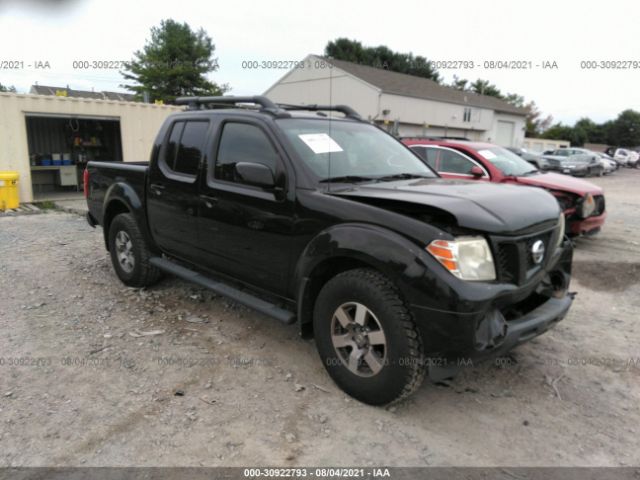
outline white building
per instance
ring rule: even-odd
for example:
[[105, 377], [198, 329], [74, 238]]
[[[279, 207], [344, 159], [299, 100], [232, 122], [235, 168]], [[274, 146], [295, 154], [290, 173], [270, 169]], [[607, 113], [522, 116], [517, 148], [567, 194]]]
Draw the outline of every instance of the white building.
[[[548, 150], [555, 150], [561, 148], [568, 148], [570, 145], [570, 141], [566, 140], [558, 140], [538, 138], [533, 138], [527, 137], [523, 139], [522, 147], [533, 153], [541, 153]], [[600, 150], [603, 151], [604, 149]]]
[[148, 160], [158, 130], [168, 115], [183, 108], [174, 106], [165, 106], [119, 100], [108, 100], [70, 95], [63, 95], [0, 93], [0, 171], [16, 171], [20, 174], [19, 185], [20, 202], [28, 202], [55, 198], [80, 190], [82, 186], [82, 171], [89, 160], [123, 161], [127, 162]]
[[303, 104], [346, 104], [352, 107], [365, 118], [387, 125], [388, 129], [401, 136], [454, 136], [496, 143], [505, 146], [523, 146], [527, 111], [496, 98], [458, 90], [438, 84], [432, 80], [373, 67], [312, 55], [304, 59], [303, 68], [295, 68], [290, 71], [265, 92], [266, 96], [278, 103]]

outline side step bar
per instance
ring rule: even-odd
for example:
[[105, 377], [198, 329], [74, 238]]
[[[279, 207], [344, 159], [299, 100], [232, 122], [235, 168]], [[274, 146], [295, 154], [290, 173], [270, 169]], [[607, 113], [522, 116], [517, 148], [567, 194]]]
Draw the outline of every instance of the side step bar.
[[259, 312], [274, 318], [286, 324], [291, 324], [295, 322], [296, 318], [295, 313], [281, 308], [274, 304], [254, 296], [224, 283], [207, 277], [199, 273], [177, 264], [167, 259], [159, 257], [152, 257], [149, 261], [153, 265], [162, 270], [188, 281], [195, 283], [211, 290]]

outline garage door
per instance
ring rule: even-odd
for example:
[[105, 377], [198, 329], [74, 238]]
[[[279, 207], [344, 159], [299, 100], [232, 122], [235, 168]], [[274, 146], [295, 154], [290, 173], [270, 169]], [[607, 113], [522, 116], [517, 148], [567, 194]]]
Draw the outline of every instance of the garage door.
[[513, 146], [512, 144], [514, 136], [515, 126], [514, 122], [504, 121], [499, 120], [497, 124], [497, 130], [496, 143], [502, 146]]

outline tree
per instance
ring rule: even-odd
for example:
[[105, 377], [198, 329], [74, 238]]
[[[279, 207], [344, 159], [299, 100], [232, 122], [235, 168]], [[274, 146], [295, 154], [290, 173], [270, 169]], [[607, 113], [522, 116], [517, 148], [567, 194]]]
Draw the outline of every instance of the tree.
[[346, 38], [339, 38], [334, 41], [330, 41], [325, 47], [325, 55], [340, 60], [342, 60], [354, 63], [361, 63], [366, 60], [367, 64], [370, 61], [361, 42], [354, 40], [350, 40]]
[[[519, 108], [525, 108], [528, 106], [526, 105], [525, 104], [525, 100], [524, 96], [518, 95], [520, 94], [511, 93], [506, 95], [502, 97], [505, 101]], [[532, 103], [534, 102], [529, 102]]]
[[464, 91], [470, 89], [468, 88], [469, 84], [469, 80], [463, 79], [454, 74], [452, 83], [448, 86], [457, 90], [461, 90]]
[[194, 32], [188, 24], [169, 19], [161, 21], [160, 26], [151, 28], [151, 38], [143, 48], [134, 53], [134, 59], [126, 64], [122, 74], [126, 80], [130, 80], [135, 83], [122, 86], [134, 92], [137, 98], [142, 99], [146, 91], [150, 101], [161, 101], [171, 104], [178, 96], [220, 95], [230, 88], [226, 85], [218, 85], [208, 80], [206, 75], [218, 69], [217, 58], [214, 57], [215, 47], [211, 39], [203, 29]]
[[616, 119], [610, 124], [608, 135], [608, 139], [610, 144], [625, 147], [634, 147], [640, 145], [640, 112], [629, 109], [620, 113]]
[[550, 126], [553, 120], [551, 115], [547, 115], [545, 118], [541, 118], [542, 114], [533, 100], [524, 106], [528, 111], [526, 119], [525, 136], [530, 137], [537, 137], [541, 135], [543, 131], [547, 130]]
[[581, 146], [588, 142], [588, 138], [585, 131], [579, 128], [572, 127], [561, 123], [557, 123], [546, 130], [541, 136], [543, 138], [561, 140], [569, 140], [572, 146]]
[[474, 92], [478, 94], [504, 99], [504, 97], [498, 88], [487, 80], [478, 79], [471, 83], [469, 90]]
[[558, 123], [545, 130], [542, 134], [542, 138], [559, 139], [569, 140], [573, 146], [581, 146], [587, 143], [603, 143], [611, 145], [626, 147], [635, 147], [640, 145], [640, 112], [629, 109], [620, 113], [616, 119], [599, 124], [586, 117], [581, 118], [572, 126], [565, 125]]
[[606, 124], [597, 124], [592, 120], [586, 117], [583, 117], [576, 122], [574, 126], [575, 130], [579, 131], [582, 136], [586, 137], [588, 143], [607, 143], [607, 136], [608, 129], [604, 125]]
[[9, 92], [16, 93], [17, 91], [15, 87], [16, 86], [8, 86], [10, 87], [4, 86], [1, 82], [0, 85], [0, 92]]
[[573, 135], [573, 127], [563, 124], [559, 122], [546, 129], [541, 136], [543, 138], [559, 140], [570, 140]]
[[411, 53], [401, 53], [395, 52], [387, 47], [382, 45], [375, 47], [364, 47], [361, 42], [344, 38], [339, 38], [333, 41], [329, 41], [325, 47], [324, 53], [327, 57], [389, 70], [430, 79], [436, 82], [440, 82], [440, 76], [429, 60], [422, 56], [415, 56]]

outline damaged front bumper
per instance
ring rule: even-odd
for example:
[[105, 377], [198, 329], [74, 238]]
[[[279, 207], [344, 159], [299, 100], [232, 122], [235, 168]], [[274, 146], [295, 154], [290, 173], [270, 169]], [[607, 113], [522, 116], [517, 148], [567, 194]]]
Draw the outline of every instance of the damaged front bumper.
[[468, 366], [487, 359], [503, 355], [515, 347], [547, 331], [564, 318], [571, 306], [574, 295], [569, 290], [572, 254], [571, 245], [567, 240], [544, 271], [522, 286], [484, 283], [460, 284], [456, 312], [413, 305], [412, 310], [421, 334], [432, 377], [449, 376], [462, 366]]

